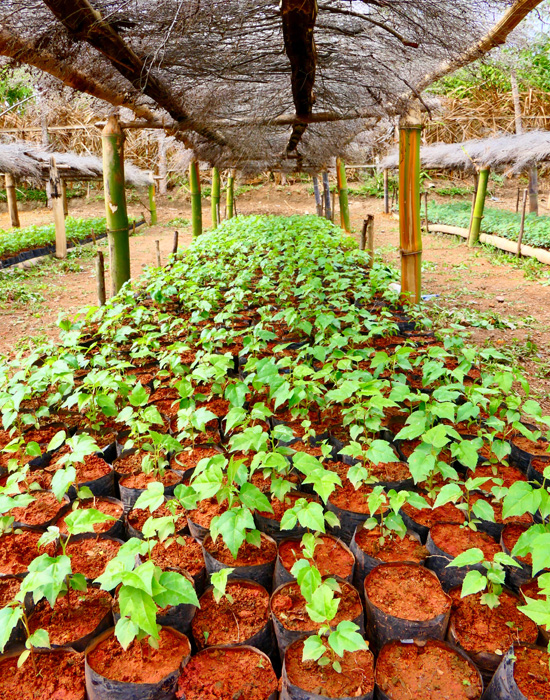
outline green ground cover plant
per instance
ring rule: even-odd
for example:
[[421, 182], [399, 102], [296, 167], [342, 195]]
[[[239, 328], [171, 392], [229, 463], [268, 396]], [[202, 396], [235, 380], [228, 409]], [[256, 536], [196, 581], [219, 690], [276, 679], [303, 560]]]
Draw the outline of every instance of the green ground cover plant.
[[[521, 215], [513, 212], [486, 206], [482, 223], [482, 232], [498, 235], [513, 241], [517, 241], [520, 227]], [[471, 202], [456, 202], [441, 204], [429, 201], [428, 212], [430, 222], [443, 224], [465, 228], [469, 228], [471, 213]], [[528, 214], [526, 218], [523, 243], [536, 247], [550, 248], [550, 217], [541, 215]]]
[[[55, 228], [53, 224], [16, 229], [0, 230], [0, 258], [9, 257], [23, 251], [55, 244]], [[66, 234], [69, 241], [78, 242], [90, 237], [92, 229], [97, 236], [105, 231], [105, 218], [99, 218], [89, 219], [66, 217]]]

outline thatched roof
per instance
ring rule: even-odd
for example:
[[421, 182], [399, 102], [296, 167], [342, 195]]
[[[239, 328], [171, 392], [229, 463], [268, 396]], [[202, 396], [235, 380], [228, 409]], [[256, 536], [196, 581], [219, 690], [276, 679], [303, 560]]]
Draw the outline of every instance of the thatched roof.
[[[421, 164], [424, 169], [445, 170], [459, 170], [472, 173], [482, 167], [489, 167], [493, 170], [516, 174], [526, 170], [531, 166], [550, 161], [550, 132], [535, 131], [517, 135], [507, 135], [477, 140], [472, 140], [457, 144], [437, 144], [421, 148]], [[399, 164], [399, 154], [395, 151], [380, 163], [380, 169], [396, 169]]]
[[[61, 176], [67, 180], [80, 180], [101, 179], [103, 175], [102, 159], [91, 155], [83, 156], [72, 153], [52, 152], [38, 147], [34, 144], [23, 142], [14, 142], [12, 143], [0, 144], [0, 173], [8, 173], [19, 179], [26, 179], [38, 181], [45, 181], [49, 178], [50, 157], [54, 157]], [[148, 185], [150, 181], [150, 174], [141, 170], [131, 163], [125, 162], [125, 177], [126, 183], [139, 187]]]
[[[410, 101], [442, 75], [476, 59], [504, 41], [509, 33], [541, 0], [329, 0], [93, 0], [1, 0], [0, 5], [0, 54], [48, 72], [63, 84], [87, 93], [116, 107], [125, 106], [146, 123], [164, 126], [205, 162], [224, 167], [314, 169], [322, 168], [382, 119], [406, 113]], [[497, 18], [505, 19], [491, 32]]]

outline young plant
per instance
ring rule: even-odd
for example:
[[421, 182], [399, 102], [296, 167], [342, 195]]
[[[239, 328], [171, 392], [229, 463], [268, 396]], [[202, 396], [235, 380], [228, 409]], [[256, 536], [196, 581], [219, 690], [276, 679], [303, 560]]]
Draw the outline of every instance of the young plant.
[[499, 599], [505, 583], [506, 572], [503, 566], [511, 566], [518, 567], [519, 565], [514, 559], [503, 552], [496, 553], [492, 561], [487, 561], [482, 551], [477, 548], [471, 548], [457, 556], [447, 567], [460, 567], [477, 565], [481, 564], [484, 569], [484, 573], [476, 569], [471, 570], [466, 574], [461, 591], [461, 597], [479, 593], [485, 591], [480, 598], [481, 605], [486, 605], [491, 609], [496, 608], [500, 603]]

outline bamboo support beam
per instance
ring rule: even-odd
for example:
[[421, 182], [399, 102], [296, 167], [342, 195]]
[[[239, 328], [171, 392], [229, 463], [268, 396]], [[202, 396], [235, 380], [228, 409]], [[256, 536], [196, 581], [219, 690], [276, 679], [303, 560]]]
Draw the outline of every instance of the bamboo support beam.
[[154, 181], [153, 181], [148, 185], [149, 205], [150, 221], [151, 225], [156, 225], [158, 220], [157, 218], [156, 195], [156, 189]]
[[481, 223], [483, 218], [490, 168], [486, 167], [480, 170], [477, 190], [468, 242], [468, 247], [473, 247], [478, 243], [481, 230]]
[[60, 178], [54, 157], [50, 157], [50, 181], [52, 208], [54, 219], [56, 242], [56, 250], [55, 254], [57, 258], [64, 259], [67, 254], [67, 246], [65, 220], [62, 191], [62, 182]]
[[368, 266], [371, 270], [373, 268], [374, 260], [374, 215], [368, 215], [366, 222], [366, 249], [369, 255], [369, 259]]
[[390, 211], [390, 203], [389, 180], [389, 170], [385, 169], [383, 174], [384, 180], [384, 213], [389, 215]]
[[194, 237], [202, 234], [202, 211], [201, 192], [199, 166], [198, 161], [192, 160], [189, 167], [189, 176], [191, 196], [191, 209], [192, 233]]
[[235, 175], [234, 171], [231, 171], [228, 176], [226, 190], [226, 217], [229, 219], [233, 218], [234, 214], [234, 185]]
[[11, 226], [13, 228], [20, 228], [20, 223], [17, 203], [16, 192], [15, 179], [12, 174], [5, 173], [5, 182], [7, 203]]
[[61, 188], [63, 208], [64, 216], [67, 217], [69, 212], [68, 211], [67, 187], [66, 182], [62, 177], [61, 182]]
[[399, 154], [399, 202], [400, 224], [401, 272], [401, 292], [404, 300], [414, 303], [419, 303], [421, 296], [421, 269], [422, 247], [420, 211], [420, 146], [422, 125], [420, 112], [413, 108], [406, 116], [401, 118], [399, 126], [400, 141]]
[[161, 268], [160, 267], [162, 266], [161, 257], [160, 244], [160, 240], [155, 240], [156, 257], [157, 267]]
[[116, 116], [111, 116], [102, 132], [103, 166], [104, 188], [107, 226], [110, 255], [110, 266], [112, 293], [116, 295], [127, 280], [131, 278], [130, 263], [129, 228], [126, 203], [124, 171], [124, 135]]
[[323, 203], [319, 186], [319, 183], [317, 175], [312, 175], [314, 193], [316, 205], [316, 213], [320, 218], [323, 214]]
[[527, 201], [529, 193], [529, 188], [525, 188], [523, 196], [523, 202], [521, 220], [519, 233], [518, 237], [517, 248], [517, 257], [520, 258], [521, 256], [522, 242], [525, 228], [525, 224], [527, 205]]
[[218, 167], [212, 167], [211, 207], [212, 227], [217, 228], [220, 222], [219, 213], [221, 193], [221, 186], [220, 173]]
[[97, 252], [96, 265], [96, 274], [97, 284], [98, 302], [100, 306], [105, 305], [106, 301], [105, 275], [104, 260], [104, 256], [103, 252], [98, 250]]
[[328, 172], [324, 171], [322, 174], [323, 188], [324, 206], [325, 218], [332, 221], [331, 195], [329, 179]]
[[339, 158], [337, 158], [336, 166], [338, 183], [338, 189], [340, 212], [340, 220], [341, 226], [347, 233], [351, 232], [350, 222], [349, 205], [347, 182], [345, 167], [344, 162]]

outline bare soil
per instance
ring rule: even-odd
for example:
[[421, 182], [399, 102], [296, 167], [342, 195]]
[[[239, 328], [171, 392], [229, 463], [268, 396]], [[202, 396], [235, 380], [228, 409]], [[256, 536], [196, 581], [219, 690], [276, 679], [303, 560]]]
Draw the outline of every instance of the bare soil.
[[[164, 503], [151, 513], [148, 509], [138, 509], [134, 508], [127, 514], [128, 523], [135, 529], [141, 532], [144, 524], [151, 517], [156, 518], [173, 516], [172, 512], [168, 507], [166, 503]], [[184, 529], [187, 525], [187, 519], [186, 510], [174, 500], [174, 512], [176, 517], [175, 526], [176, 532]]]
[[[94, 579], [103, 574], [107, 565], [117, 554], [121, 545], [118, 541], [102, 538], [84, 538], [79, 540], [70, 540], [67, 546], [67, 555], [71, 557], [73, 570], [83, 574], [88, 579]], [[60, 547], [57, 554], [62, 554], [61, 547]]]
[[231, 567], [245, 567], [266, 564], [275, 560], [277, 552], [277, 546], [275, 542], [262, 533], [260, 548], [252, 545], [245, 541], [238, 550], [236, 560], [233, 556], [220, 536], [215, 543], [209, 534], [204, 542], [204, 548], [215, 559], [225, 565]]
[[156, 565], [164, 570], [172, 568], [184, 570], [193, 576], [197, 575], [204, 567], [204, 560], [201, 545], [189, 536], [184, 536], [171, 539], [156, 544], [151, 552], [151, 556]]
[[53, 544], [38, 550], [38, 541], [43, 533], [37, 532], [26, 531], [19, 534], [5, 534], [0, 539], [0, 574], [9, 574], [14, 575], [26, 572], [31, 561], [44, 552], [53, 555], [55, 548]]
[[431, 534], [434, 544], [447, 554], [454, 558], [468, 549], [473, 548], [477, 548], [481, 549], [486, 559], [492, 561], [495, 554], [501, 551], [499, 544], [494, 539], [484, 532], [475, 532], [469, 528], [461, 527], [453, 524], [439, 523], [434, 526], [431, 530]]
[[514, 666], [514, 679], [521, 693], [529, 700], [550, 700], [550, 673], [548, 663], [548, 652], [544, 649], [534, 649], [517, 645], [513, 647], [516, 658]]
[[60, 650], [53, 652], [47, 652], [35, 655], [38, 673], [36, 673], [30, 660], [23, 664], [21, 668], [17, 668], [17, 657], [1, 660], [0, 665], [0, 700], [11, 700], [29, 698], [33, 700], [84, 700], [86, 695], [85, 688], [84, 655], [66, 651]]
[[426, 547], [424, 546], [410, 534], [406, 534], [402, 539], [397, 536], [391, 537], [386, 537], [382, 545], [380, 539], [383, 533], [378, 526], [370, 530], [364, 527], [359, 529], [355, 537], [355, 541], [360, 548], [371, 557], [387, 563], [394, 562], [405, 562], [420, 563], [427, 558], [429, 553]]
[[[109, 515], [119, 520], [123, 513], [123, 507], [121, 503], [112, 502], [100, 497], [93, 499], [86, 499], [80, 502], [79, 507], [80, 509], [92, 508], [98, 510], [105, 515]], [[103, 523], [97, 523], [93, 525], [94, 533], [99, 534], [104, 533], [112, 528], [116, 521], [110, 520]], [[67, 529], [65, 523], [65, 515], [60, 519], [55, 523], [62, 534], [67, 534]]]

